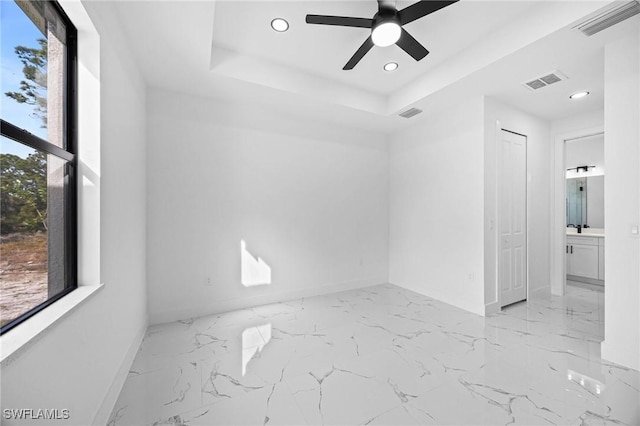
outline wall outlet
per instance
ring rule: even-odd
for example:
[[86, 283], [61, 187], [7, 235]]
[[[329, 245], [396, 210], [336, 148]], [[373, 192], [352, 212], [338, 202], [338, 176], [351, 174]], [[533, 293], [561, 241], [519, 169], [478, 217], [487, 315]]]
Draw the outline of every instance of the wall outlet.
[[210, 276], [205, 276], [204, 281], [204, 285], [207, 286], [212, 286], [212, 280]]

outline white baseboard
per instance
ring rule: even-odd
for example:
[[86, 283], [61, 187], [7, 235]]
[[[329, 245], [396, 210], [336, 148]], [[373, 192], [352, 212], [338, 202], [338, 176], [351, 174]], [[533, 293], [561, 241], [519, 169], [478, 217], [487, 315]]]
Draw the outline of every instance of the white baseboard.
[[123, 359], [121, 364], [103, 401], [95, 416], [92, 424], [101, 426], [106, 425], [116, 403], [129, 372], [131, 366], [139, 349], [147, 329], [147, 324], [138, 331], [135, 337]]
[[572, 281], [570, 282], [579, 283], [583, 283], [595, 286], [599, 286], [603, 288], [604, 286], [604, 280], [586, 278], [586, 277], [575, 276], [573, 275], [567, 274], [566, 279], [567, 282]]
[[578, 287], [595, 291], [604, 292], [604, 284], [592, 284], [590, 283], [577, 281], [567, 280], [566, 286], [571, 286]]
[[530, 294], [536, 293], [540, 293], [544, 292], [547, 294], [551, 294], [551, 287], [548, 285], [544, 286], [543, 286], [532, 288], [530, 290]]
[[485, 304], [485, 316], [487, 316], [499, 312], [501, 309], [500, 303], [497, 301], [491, 303]]
[[370, 278], [320, 286], [302, 290], [274, 293], [254, 297], [234, 299], [212, 303], [208, 303], [207, 305], [169, 310], [162, 312], [154, 313], [150, 313], [150, 324], [153, 325], [173, 322], [190, 318], [194, 318], [236, 310], [249, 308], [263, 305], [317, 296], [387, 283], [387, 277], [382, 278]]
[[610, 344], [610, 340], [605, 339], [601, 344], [601, 356], [604, 361], [616, 364], [636, 370], [640, 370], [640, 362], [637, 355], [630, 350], [624, 344], [616, 344], [614, 345]]
[[441, 295], [441, 294], [422, 291], [422, 289], [409, 285], [405, 283], [395, 282], [390, 282], [392, 284], [405, 289], [439, 301], [458, 308], [481, 316], [485, 316], [485, 310], [483, 305], [473, 305], [464, 300], [460, 300], [456, 301], [449, 300]]

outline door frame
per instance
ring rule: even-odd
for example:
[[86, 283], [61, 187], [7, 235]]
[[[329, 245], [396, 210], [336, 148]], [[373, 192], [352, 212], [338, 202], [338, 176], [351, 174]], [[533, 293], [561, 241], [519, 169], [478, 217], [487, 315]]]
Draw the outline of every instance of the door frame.
[[566, 234], [566, 142], [593, 136], [604, 134], [604, 124], [594, 127], [577, 130], [555, 135], [553, 140], [552, 159], [553, 166], [552, 170], [551, 189], [552, 198], [551, 203], [551, 233], [549, 241], [551, 245], [550, 256], [550, 290], [552, 295], [564, 296], [566, 285], [565, 254]]
[[[525, 138], [525, 198], [525, 215], [524, 219], [525, 233], [525, 276], [524, 281], [526, 296], [524, 301], [528, 300], [530, 295], [529, 276], [529, 219], [529, 212], [528, 169], [528, 150], [529, 136], [506, 128], [498, 124], [497, 129], [498, 136], [503, 131], [517, 135]], [[499, 235], [501, 227], [501, 214], [499, 210], [500, 202], [500, 195], [499, 184], [496, 180], [496, 229], [495, 233], [496, 243], [495, 247], [496, 257], [495, 261], [496, 269], [496, 274], [495, 281], [497, 286], [496, 293], [496, 299], [498, 304], [497, 309], [499, 311], [503, 309], [502, 302], [502, 296], [500, 274], [500, 248]], [[496, 171], [501, 165], [499, 148], [496, 143]], [[500, 144], [500, 137], [496, 137], [496, 141]], [[496, 179], [498, 178], [500, 172], [496, 172]]]

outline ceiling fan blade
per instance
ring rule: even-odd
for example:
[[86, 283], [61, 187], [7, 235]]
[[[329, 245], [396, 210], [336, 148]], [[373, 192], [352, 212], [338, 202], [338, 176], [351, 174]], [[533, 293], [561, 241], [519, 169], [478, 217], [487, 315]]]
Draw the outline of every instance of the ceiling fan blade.
[[352, 70], [355, 66], [374, 45], [374, 44], [370, 35], [356, 52], [347, 63], [343, 68], [343, 70]]
[[441, 1], [421, 0], [403, 9], [398, 12], [398, 17], [401, 25], [404, 25], [418, 19], [437, 11], [441, 9], [457, 2], [459, 0], [447, 1]]
[[417, 61], [419, 61], [429, 54], [429, 51], [406, 31], [407, 30], [402, 29], [400, 38], [396, 43], [398, 46], [411, 56]]
[[311, 24], [331, 25], [340, 26], [352, 27], [371, 28], [373, 24], [373, 20], [368, 18], [347, 17], [337, 16], [316, 15], [308, 14], [306, 17], [306, 23]]

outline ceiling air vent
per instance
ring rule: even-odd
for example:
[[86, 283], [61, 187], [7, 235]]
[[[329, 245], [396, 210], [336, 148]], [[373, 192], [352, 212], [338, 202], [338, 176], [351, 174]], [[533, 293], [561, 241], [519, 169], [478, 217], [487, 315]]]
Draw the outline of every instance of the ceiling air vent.
[[399, 114], [400, 117], [406, 118], [410, 118], [422, 112], [422, 110], [415, 108], [411, 108]]
[[615, 7], [605, 12], [580, 24], [575, 27], [587, 36], [591, 36], [601, 31], [619, 23], [639, 13], [640, 13], [640, 2], [636, 0]]
[[562, 73], [556, 70], [550, 73], [527, 82], [523, 83], [523, 85], [530, 89], [534, 91], [553, 84], [563, 80], [566, 80], [568, 77]]

